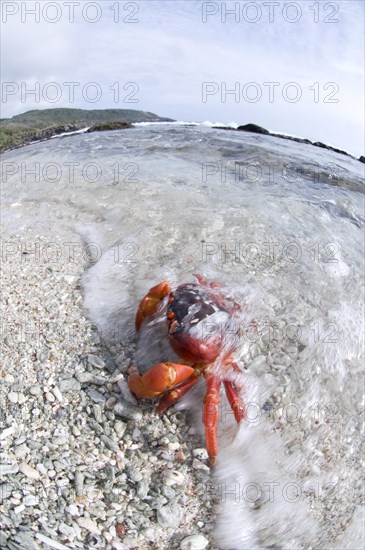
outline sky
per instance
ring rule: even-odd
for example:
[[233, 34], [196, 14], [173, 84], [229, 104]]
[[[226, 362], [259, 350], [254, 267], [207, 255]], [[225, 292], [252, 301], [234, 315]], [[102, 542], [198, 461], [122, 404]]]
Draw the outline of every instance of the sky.
[[275, 131], [322, 141], [358, 155], [364, 155], [364, 2], [360, 0], [317, 1], [311, 0], [286, 1], [278, 0], [207, 2], [192, 0], [156, 1], [152, 0], [127, 2], [115, 0], [91, 1], [3, 1], [1, 5], [2, 32], [1, 37], [1, 117], [5, 118], [34, 109], [69, 107], [91, 109], [114, 108], [146, 110], [178, 120], [245, 124], [251, 122]]

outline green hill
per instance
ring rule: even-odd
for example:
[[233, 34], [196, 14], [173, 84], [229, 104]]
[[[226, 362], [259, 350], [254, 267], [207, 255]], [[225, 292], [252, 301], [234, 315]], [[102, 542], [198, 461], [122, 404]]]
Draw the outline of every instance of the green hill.
[[75, 131], [88, 126], [92, 126], [96, 124], [114, 122], [126, 122], [130, 123], [139, 122], [168, 122], [173, 121], [173, 119], [162, 117], [150, 112], [127, 109], [115, 109], [91, 110], [64, 108], [54, 108], [56, 109], [34, 110], [6, 119], [0, 119], [0, 151], [15, 148], [33, 142], [31, 141], [46, 139], [58, 134], [69, 131]]

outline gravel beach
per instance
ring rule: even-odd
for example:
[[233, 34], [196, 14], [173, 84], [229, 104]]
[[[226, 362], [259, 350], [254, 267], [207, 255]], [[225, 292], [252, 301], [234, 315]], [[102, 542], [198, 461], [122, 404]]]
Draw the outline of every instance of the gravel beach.
[[[180, 126], [137, 127], [129, 131], [92, 133], [32, 145], [3, 155], [9, 173], [2, 188], [3, 235], [2, 258], [3, 303], [1, 388], [0, 547], [16, 550], [60, 548], [210, 550], [335, 550], [357, 550], [364, 546], [363, 465], [363, 272], [362, 164], [352, 159], [295, 142], [264, 136]], [[256, 330], [242, 333], [235, 352], [248, 416], [238, 427], [222, 390], [218, 429], [219, 449], [216, 467], [209, 468], [202, 429], [203, 380], [173, 409], [157, 416], [152, 403], [134, 400], [127, 387], [128, 374], [135, 361], [143, 371], [158, 361], [171, 360], [163, 319], [155, 319], [135, 338], [133, 320], [138, 302], [150, 287], [165, 279], [175, 283], [193, 280], [194, 272], [220, 283], [242, 306], [242, 327], [251, 326]], [[254, 184], [228, 171], [241, 163], [243, 146], [245, 158], [264, 167], [269, 161], [284, 173], [272, 183], [267, 174]], [[227, 175], [201, 181], [202, 160], [227, 167]], [[116, 184], [114, 169], [122, 159], [127, 167], [140, 170]], [[285, 175], [296, 158], [301, 170], [294, 185]], [[340, 176], [329, 174], [329, 161], [337, 162]], [[97, 179], [86, 177], [91, 166], [98, 169]], [[318, 162], [316, 181], [312, 181], [314, 161]], [[69, 164], [77, 168], [70, 179]]]
[[[214, 548], [211, 537], [213, 502], [207, 491], [210, 473], [202, 443], [187, 423], [185, 414], [169, 412], [160, 417], [154, 413], [152, 405], [138, 406], [125, 400], [127, 372], [133, 356], [133, 343], [127, 349], [115, 343], [107, 349], [82, 311], [82, 293], [79, 279], [86, 265], [85, 258], [74, 256], [73, 261], [49, 263], [45, 254], [46, 243], [64, 244], [55, 233], [41, 234], [29, 230], [7, 238], [4, 234], [3, 279], [3, 364], [1, 374], [1, 419], [2, 423], [0, 480], [1, 546], [9, 549], [70, 548], [130, 549], [201, 548]], [[75, 242], [75, 234], [70, 235], [70, 242]]]

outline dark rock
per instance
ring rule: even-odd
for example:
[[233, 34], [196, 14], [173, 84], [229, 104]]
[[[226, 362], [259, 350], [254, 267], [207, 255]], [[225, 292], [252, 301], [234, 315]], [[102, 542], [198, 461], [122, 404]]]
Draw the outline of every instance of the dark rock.
[[[301, 138], [293, 136], [290, 136], [278, 133], [272, 133], [265, 129], [255, 124], [251, 123], [237, 127], [237, 130], [250, 132], [267, 135], [273, 137], [310, 145], [318, 147], [351, 157], [352, 158], [357, 158], [343, 150], [327, 145], [322, 142], [314, 142], [308, 139]], [[225, 130], [234, 130], [234, 128], [218, 126], [212, 128], [214, 129]], [[361, 156], [358, 160], [363, 163], [365, 163], [365, 157]]]
[[266, 129], [262, 127], [252, 123], [249, 123], [249, 124], [238, 126], [237, 131], [244, 131], [261, 134], [270, 135], [270, 132]]
[[133, 128], [133, 125], [131, 123], [123, 121], [113, 121], [111, 122], [107, 122], [99, 123], [95, 124], [88, 129], [87, 132], [89, 133], [93, 132], [102, 131], [119, 130], [122, 129]]

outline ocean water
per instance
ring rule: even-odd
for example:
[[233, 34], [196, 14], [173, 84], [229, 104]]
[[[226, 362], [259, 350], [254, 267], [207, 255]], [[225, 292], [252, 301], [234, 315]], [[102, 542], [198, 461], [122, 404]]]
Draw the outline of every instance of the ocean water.
[[[2, 202], [5, 233], [19, 235], [30, 225], [44, 235], [50, 227], [60, 235], [74, 233], [73, 253], [83, 255], [88, 263], [82, 280], [85, 311], [105, 339], [125, 341], [135, 338], [133, 321], [138, 302], [150, 287], [165, 278], [174, 286], [194, 279], [196, 272], [223, 284], [224, 290], [242, 305], [239, 337], [218, 323], [212, 329], [226, 331], [228, 346], [233, 340], [248, 418], [237, 427], [223, 394], [219, 427], [219, 453], [210, 490], [217, 504], [217, 545], [223, 549], [284, 548], [361, 548], [363, 543], [362, 468], [364, 361], [364, 166], [355, 159], [307, 145], [272, 137], [214, 129], [211, 125], [157, 124], [141, 125], [129, 130], [62, 137], [3, 154], [2, 172]], [[141, 333], [135, 358], [144, 371], [155, 362], [172, 358], [164, 340], [162, 319], [157, 319]], [[201, 417], [204, 382], [178, 404], [203, 434]], [[70, 261], [70, 243], [67, 237], [59, 261]]]

